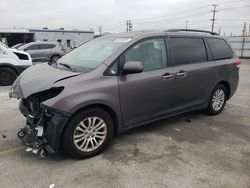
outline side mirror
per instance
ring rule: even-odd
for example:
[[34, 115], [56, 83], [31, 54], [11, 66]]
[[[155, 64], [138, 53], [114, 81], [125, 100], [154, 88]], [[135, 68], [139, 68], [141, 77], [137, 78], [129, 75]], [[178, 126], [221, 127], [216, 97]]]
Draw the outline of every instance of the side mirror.
[[126, 62], [123, 67], [123, 73], [126, 74], [141, 73], [143, 70], [143, 66], [141, 62], [139, 61], [128, 61], [130, 62]]

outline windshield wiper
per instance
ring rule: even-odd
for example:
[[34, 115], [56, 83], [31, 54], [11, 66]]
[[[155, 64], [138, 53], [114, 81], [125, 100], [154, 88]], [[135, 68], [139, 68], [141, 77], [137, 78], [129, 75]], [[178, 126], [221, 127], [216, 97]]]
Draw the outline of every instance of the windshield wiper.
[[74, 71], [72, 67], [70, 65], [63, 63], [58, 63], [61, 65], [71, 70], [72, 71]]

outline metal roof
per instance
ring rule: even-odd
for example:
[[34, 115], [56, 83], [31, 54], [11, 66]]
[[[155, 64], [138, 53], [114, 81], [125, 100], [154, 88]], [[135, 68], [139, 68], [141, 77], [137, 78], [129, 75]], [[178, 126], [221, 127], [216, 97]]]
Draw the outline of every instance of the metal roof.
[[29, 33], [33, 33], [29, 31], [31, 30], [27, 29], [0, 29], [0, 33]]
[[67, 30], [51, 29], [0, 29], [0, 33], [20, 33], [24, 34], [25, 33], [30, 34], [28, 33], [43, 32], [51, 32], [66, 33], [94, 33], [93, 31], [89, 31], [77, 30]]
[[93, 31], [89, 31], [77, 30], [67, 30], [53, 29], [30, 29], [30, 32], [52, 32], [67, 33], [94, 33]]

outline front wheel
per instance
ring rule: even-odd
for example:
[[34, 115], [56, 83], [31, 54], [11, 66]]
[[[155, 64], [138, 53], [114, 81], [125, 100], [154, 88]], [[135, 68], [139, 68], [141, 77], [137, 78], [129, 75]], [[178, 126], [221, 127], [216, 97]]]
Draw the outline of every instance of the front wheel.
[[62, 141], [62, 145], [65, 152], [69, 155], [73, 157], [80, 158], [86, 158], [94, 156], [102, 152], [107, 146], [111, 140], [113, 136], [113, 121], [109, 114], [105, 111], [101, 109], [96, 108], [94, 109], [89, 109], [81, 112], [74, 116], [67, 125], [63, 133]]
[[206, 110], [207, 114], [212, 115], [216, 115], [220, 113], [223, 110], [226, 103], [227, 95], [227, 90], [224, 85], [220, 84], [216, 86], [211, 95], [210, 99], [209, 104]]
[[17, 75], [15, 71], [10, 68], [6, 67], [2, 67], [1, 69], [0, 67], [0, 86], [5, 86], [12, 85], [17, 77]]

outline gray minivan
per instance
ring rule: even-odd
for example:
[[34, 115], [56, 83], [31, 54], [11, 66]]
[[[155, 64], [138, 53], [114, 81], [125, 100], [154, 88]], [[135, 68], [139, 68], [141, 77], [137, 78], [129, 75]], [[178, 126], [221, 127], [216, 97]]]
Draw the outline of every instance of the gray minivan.
[[27, 125], [19, 131], [18, 135], [24, 144], [36, 153], [40, 150], [42, 155], [46, 152], [54, 153], [62, 149], [71, 156], [79, 158], [87, 158], [98, 154], [104, 150], [114, 135], [134, 127], [192, 110], [204, 110], [211, 115], [216, 115], [222, 111], [226, 102], [235, 92], [238, 86], [240, 62], [226, 40], [215, 33], [192, 30], [171, 30], [169, 31], [133, 32], [110, 35], [95, 39], [84, 44], [59, 59], [56, 64], [42, 64], [34, 66], [24, 71], [14, 83], [9, 92], [10, 97], [21, 99], [19, 108], [27, 119]]

